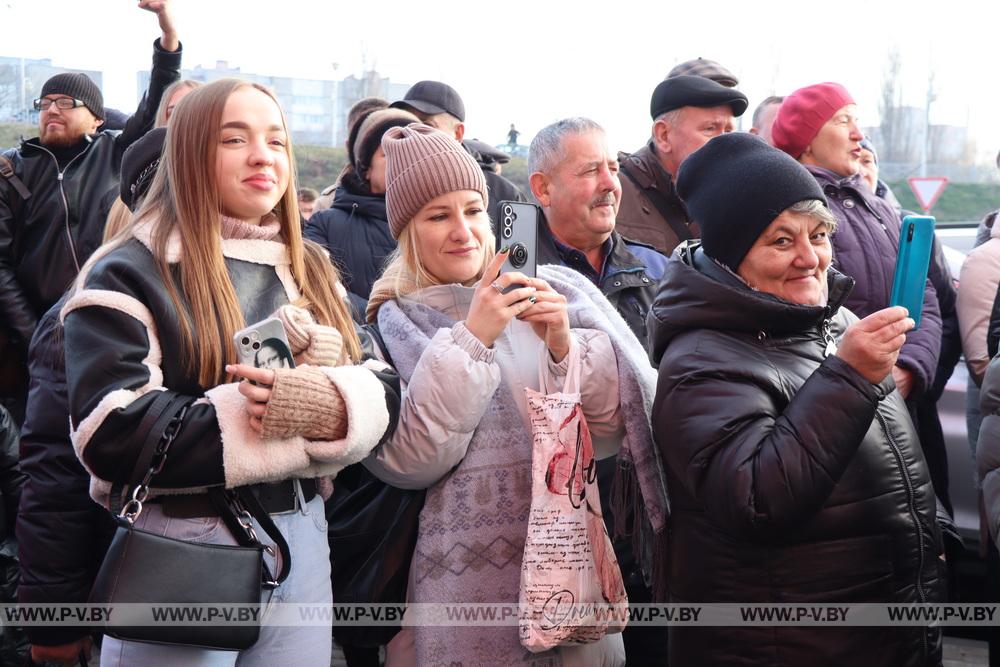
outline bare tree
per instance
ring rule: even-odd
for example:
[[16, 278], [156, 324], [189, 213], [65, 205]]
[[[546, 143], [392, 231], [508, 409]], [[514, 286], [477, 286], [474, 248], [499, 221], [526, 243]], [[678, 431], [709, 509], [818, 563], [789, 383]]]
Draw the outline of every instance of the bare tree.
[[879, 114], [882, 120], [879, 126], [880, 139], [878, 148], [882, 160], [888, 162], [913, 162], [913, 119], [909, 109], [903, 106], [903, 89], [900, 76], [903, 68], [903, 62], [898, 48], [894, 46], [889, 51], [885, 71], [882, 76], [882, 97], [879, 101]]
[[20, 98], [18, 86], [19, 86], [17, 72], [12, 65], [0, 65], [0, 119], [7, 119], [14, 118], [19, 110]]

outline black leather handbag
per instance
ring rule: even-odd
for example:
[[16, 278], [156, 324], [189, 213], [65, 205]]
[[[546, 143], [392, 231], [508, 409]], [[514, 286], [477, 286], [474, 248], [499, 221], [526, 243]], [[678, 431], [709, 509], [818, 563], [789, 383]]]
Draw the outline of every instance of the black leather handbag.
[[[177, 410], [177, 398], [164, 393], [150, 406], [142, 426], [150, 426], [149, 435], [136, 465], [139, 471], [147, 460], [149, 467], [118, 516], [118, 527], [91, 590], [90, 603], [112, 606], [114, 610], [101, 629], [105, 634], [123, 640], [186, 646], [220, 650], [243, 650], [253, 645], [258, 639], [262, 587], [274, 589], [287, 577], [290, 567], [287, 543], [252, 493], [214, 488], [209, 491], [211, 501], [240, 546], [189, 542], [138, 529], [133, 525], [143, 508], [152, 478], [163, 467], [170, 445], [181, 429], [188, 404]], [[208, 624], [150, 623], [150, 605], [238, 605], [255, 611], [253, 624]], [[251, 518], [255, 517], [282, 553], [282, 573], [273, 578], [263, 559], [263, 551], [272, 549], [261, 544], [253, 528]], [[111, 489], [113, 502], [121, 497], [119, 487]], [[130, 615], [128, 604], [143, 605]]]
[[[402, 489], [385, 484], [359, 463], [347, 467], [337, 475], [333, 496], [326, 503], [332, 578], [332, 599], [335, 604], [404, 604], [408, 577], [419, 526], [419, 515], [424, 503], [425, 491]], [[399, 626], [351, 626], [333, 626], [333, 635], [340, 645], [373, 647], [386, 644], [400, 630]]]
[[[326, 503], [332, 577], [332, 599], [335, 604], [401, 604], [405, 602], [408, 576], [419, 527], [419, 515], [424, 503], [425, 491], [400, 489], [381, 481], [358, 462], [347, 467], [336, 476], [333, 495]], [[333, 626], [333, 636], [341, 646], [374, 647], [386, 644], [399, 630], [400, 626], [352, 626]], [[362, 327], [362, 333], [367, 333], [372, 346], [377, 345], [383, 359], [391, 364], [391, 357], [376, 325], [368, 324]]]

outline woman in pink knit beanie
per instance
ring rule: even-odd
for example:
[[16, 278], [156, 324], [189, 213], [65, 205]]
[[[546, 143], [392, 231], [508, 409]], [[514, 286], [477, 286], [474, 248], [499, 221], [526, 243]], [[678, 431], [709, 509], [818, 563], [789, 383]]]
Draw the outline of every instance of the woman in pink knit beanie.
[[[595, 286], [568, 268], [543, 266], [533, 279], [519, 273], [499, 273], [507, 248], [494, 252], [495, 241], [487, 211], [488, 197], [482, 170], [461, 146], [448, 136], [423, 124], [389, 129], [381, 141], [387, 160], [387, 208], [390, 227], [400, 246], [373, 290], [366, 316], [377, 324], [404, 386], [398, 431], [364, 465], [390, 485], [427, 491], [409, 575], [407, 598], [410, 602], [517, 604], [532, 487], [532, 437], [525, 388], [548, 393], [560, 391], [576, 346], [581, 367], [581, 400], [598, 457], [613, 455], [633, 423], [649, 423], [640, 400], [622, 401], [620, 387], [653, 381], [622, 359], [626, 350], [650, 371], [639, 343], [602, 319], [611, 308]], [[387, 665], [432, 664], [531, 664], [535, 657], [520, 645], [517, 625], [449, 628], [406, 623], [388, 645]], [[624, 665], [624, 649], [619, 635], [596, 635], [592, 644], [558, 646], [545, 655], [564, 665]]]

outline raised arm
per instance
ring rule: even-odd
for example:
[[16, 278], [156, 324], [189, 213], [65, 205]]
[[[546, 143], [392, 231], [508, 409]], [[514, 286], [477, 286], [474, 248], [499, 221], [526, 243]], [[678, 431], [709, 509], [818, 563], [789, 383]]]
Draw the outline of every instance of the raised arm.
[[160, 38], [154, 42], [153, 58], [149, 86], [136, 110], [126, 123], [122, 132], [115, 141], [119, 159], [129, 145], [141, 137], [153, 127], [163, 92], [169, 85], [180, 78], [180, 68], [182, 51], [172, 13], [170, 0], [142, 0], [138, 6], [157, 15], [161, 32]]

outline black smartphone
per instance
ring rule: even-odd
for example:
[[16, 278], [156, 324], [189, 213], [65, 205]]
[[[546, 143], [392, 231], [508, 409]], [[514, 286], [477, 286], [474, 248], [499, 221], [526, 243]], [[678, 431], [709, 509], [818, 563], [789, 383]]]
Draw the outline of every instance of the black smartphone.
[[910, 317], [915, 323], [914, 330], [919, 329], [931, 253], [934, 236], [935, 218], [928, 216], [911, 215], [904, 218], [901, 225], [898, 252], [889, 306], [901, 305], [907, 308]]
[[507, 259], [501, 267], [500, 273], [519, 272], [529, 277], [536, 277], [538, 240], [539, 208], [533, 204], [514, 201], [500, 201], [497, 208], [500, 218], [497, 223], [497, 250], [507, 247], [511, 248]]

